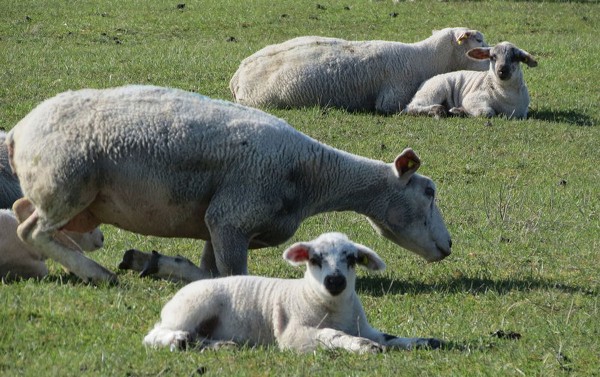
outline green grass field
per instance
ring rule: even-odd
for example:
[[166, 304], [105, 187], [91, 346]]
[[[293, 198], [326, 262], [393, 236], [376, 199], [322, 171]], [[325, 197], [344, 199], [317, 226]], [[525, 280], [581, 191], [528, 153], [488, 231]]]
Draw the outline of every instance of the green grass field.
[[[280, 258], [284, 248], [295, 241], [312, 239], [324, 231], [340, 231], [377, 251], [389, 267], [382, 275], [359, 273], [357, 288], [371, 324], [384, 331], [403, 336], [430, 336], [448, 340], [448, 348], [360, 356], [341, 351], [323, 351], [302, 355], [270, 348], [227, 350], [203, 353], [145, 349], [140, 341], [158, 319], [161, 306], [180, 288], [178, 284], [139, 278], [134, 273], [118, 272], [119, 286], [89, 286], [64, 273], [58, 265], [50, 261], [51, 275], [43, 280], [0, 284], [0, 376], [171, 376], [216, 375], [281, 376], [285, 375], [506, 376], [600, 376], [600, 114], [599, 45], [600, 5], [596, 2], [404, 2], [356, 0], [338, 1], [300, 1], [158, 0], [46, 1], [24, 0], [0, 2], [0, 127], [9, 130], [39, 102], [67, 89], [100, 88], [133, 83], [176, 87], [227, 100], [231, 99], [227, 83], [243, 58], [266, 45], [302, 35], [320, 35], [354, 39], [384, 39], [411, 42], [427, 38], [433, 29], [463, 25], [483, 31], [490, 45], [507, 39], [537, 57], [540, 66], [523, 71], [531, 96], [530, 117], [526, 122], [502, 119], [431, 119], [398, 115], [386, 116], [317, 108], [270, 111], [306, 134], [339, 149], [390, 162], [407, 145], [415, 149], [424, 163], [420, 171], [437, 182], [441, 208], [454, 241], [453, 254], [441, 263], [429, 264], [375, 234], [365, 219], [353, 213], [330, 213], [307, 219], [294, 237], [281, 247], [252, 251], [249, 257], [251, 274], [282, 277], [301, 277], [303, 269], [290, 267]], [[90, 256], [115, 271], [124, 250], [132, 247], [198, 259], [203, 242], [139, 236], [105, 225], [106, 248]], [[507, 339], [493, 334], [498, 331], [520, 333], [520, 339]]]

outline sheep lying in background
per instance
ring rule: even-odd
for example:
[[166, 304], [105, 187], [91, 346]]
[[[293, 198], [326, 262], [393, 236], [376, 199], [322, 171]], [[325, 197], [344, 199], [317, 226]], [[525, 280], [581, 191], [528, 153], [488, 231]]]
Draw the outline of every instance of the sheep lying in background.
[[386, 41], [348, 41], [340, 39], [311, 36], [295, 38], [282, 43], [268, 46], [243, 60], [230, 82], [230, 89], [236, 101], [248, 106], [286, 108], [291, 107], [330, 106], [353, 110], [363, 110], [393, 113], [401, 111], [409, 102], [422, 82], [437, 74], [464, 69], [487, 70], [487, 63], [466, 58], [466, 52], [472, 48], [486, 46], [483, 35], [478, 31], [465, 28], [447, 28], [433, 32], [432, 36], [422, 41], [410, 44]]
[[[0, 209], [0, 279], [9, 280], [23, 278], [42, 278], [48, 274], [48, 270], [43, 256], [37, 249], [21, 241], [17, 236], [17, 227], [19, 223], [15, 215], [12, 211], [4, 209]], [[61, 242], [66, 243], [73, 247], [77, 247], [84, 251], [93, 251], [102, 247], [104, 239], [101, 230], [96, 227], [94, 230], [84, 233], [80, 233], [68, 231], [58, 231], [54, 238]], [[25, 214], [33, 211], [33, 207], [25, 199], [21, 199], [14, 205], [20, 208], [20, 213]]]
[[163, 307], [160, 320], [144, 339], [146, 345], [176, 348], [186, 348], [188, 344], [215, 348], [233, 343], [252, 346], [277, 344], [280, 349], [291, 349], [304, 352], [319, 348], [340, 348], [360, 353], [381, 351], [388, 347], [406, 349], [422, 346], [437, 348], [442, 344], [439, 340], [428, 338], [400, 338], [380, 332], [369, 325], [360, 301], [355, 291], [355, 265], [376, 271], [385, 269], [385, 264], [373, 250], [351, 241], [342, 233], [327, 233], [310, 242], [295, 243], [283, 253], [283, 258], [293, 265], [306, 265], [307, 269], [302, 279], [280, 279], [251, 276], [238, 276], [198, 281], [185, 286]]
[[504, 115], [510, 118], [527, 118], [529, 95], [519, 63], [524, 63], [531, 67], [537, 67], [537, 61], [528, 53], [507, 42], [503, 42], [493, 47], [476, 48], [469, 51], [468, 56], [474, 59], [491, 62], [487, 72], [463, 71], [454, 72], [438, 75], [428, 80], [421, 86], [408, 106], [405, 112], [409, 114], [424, 114], [441, 117], [447, 114], [491, 117], [495, 115]]
[[258, 110], [174, 89], [146, 86], [127, 86], [113, 89], [69, 91], [45, 101], [34, 109], [9, 132], [7, 140], [11, 162], [26, 198], [35, 205], [35, 211], [18, 226], [18, 236], [86, 281], [115, 280], [115, 275], [92, 260], [56, 241], [52, 235], [59, 229], [87, 232], [104, 222], [136, 233], [167, 237], [186, 237], [206, 240], [200, 268], [202, 276], [194, 275], [189, 279], [247, 273], [247, 249], [278, 245], [291, 237], [305, 218], [326, 211], [355, 211], [366, 216], [380, 235], [432, 262], [440, 260], [451, 254], [451, 240], [435, 200], [435, 185], [429, 178], [416, 174], [421, 162], [413, 150], [407, 148], [390, 164], [353, 155], [322, 144], [297, 131], [282, 120]]
[[13, 173], [9, 163], [7, 147], [5, 144], [6, 136], [5, 132], [0, 131], [0, 209], [10, 209], [16, 200], [22, 197], [22, 192], [17, 178]]

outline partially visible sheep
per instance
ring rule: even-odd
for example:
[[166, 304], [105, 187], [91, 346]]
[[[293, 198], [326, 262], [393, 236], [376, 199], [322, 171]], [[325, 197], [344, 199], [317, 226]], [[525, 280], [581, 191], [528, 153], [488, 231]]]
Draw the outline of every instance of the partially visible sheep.
[[406, 109], [406, 113], [415, 115], [422, 114], [432, 115], [438, 117], [446, 116], [448, 112], [454, 115], [462, 115], [491, 117], [495, 115], [504, 115], [510, 118], [526, 118], [530, 99], [519, 63], [524, 63], [531, 67], [537, 67], [537, 61], [528, 53], [507, 42], [502, 42], [493, 47], [476, 48], [469, 51], [468, 56], [476, 60], [491, 61], [488, 72], [464, 71], [452, 72], [436, 76], [423, 83]]
[[[21, 241], [17, 236], [17, 229], [19, 222], [12, 210], [0, 209], [0, 279], [37, 278], [42, 278], [48, 274], [48, 270], [42, 253], [35, 248]], [[66, 231], [58, 231], [55, 236], [58, 241], [64, 243], [80, 248], [84, 251], [93, 251], [102, 247], [104, 239], [101, 230], [97, 228], [89, 232], [81, 233]], [[15, 205], [20, 208], [21, 213], [33, 212], [33, 208], [26, 200], [20, 199]]]
[[390, 164], [340, 151], [318, 142], [299, 132], [282, 120], [258, 110], [174, 89], [146, 86], [127, 86], [112, 89], [65, 92], [40, 104], [10, 131], [7, 139], [11, 160], [26, 198], [35, 205], [35, 211], [18, 226], [19, 237], [85, 280], [102, 281], [115, 279], [115, 275], [92, 260], [56, 241], [52, 236], [60, 229], [86, 232], [105, 222], [141, 234], [206, 239], [200, 267], [202, 277], [248, 273], [247, 264], [248, 249], [278, 245], [290, 238], [305, 218], [327, 211], [355, 211], [368, 217], [373, 227], [384, 237], [430, 261], [442, 260], [451, 253], [451, 239], [436, 203], [436, 189], [432, 180], [416, 173], [421, 159], [408, 147]]
[[408, 104], [422, 82], [438, 74], [462, 69], [487, 70], [487, 63], [469, 59], [465, 53], [472, 48], [486, 46], [483, 35], [478, 31], [465, 28], [447, 28], [433, 32], [432, 36], [422, 41], [410, 44], [386, 41], [348, 41], [340, 39], [311, 36], [295, 38], [282, 43], [268, 46], [244, 59], [232, 78], [229, 86], [235, 100], [242, 104], [257, 107], [305, 107], [317, 105], [338, 107], [350, 110], [364, 110], [391, 113], [399, 112]]
[[185, 286], [163, 307], [160, 320], [144, 339], [144, 344], [154, 346], [168, 346], [172, 349], [193, 346], [217, 348], [224, 345], [235, 344], [254, 346], [276, 344], [281, 350], [290, 349], [303, 352], [312, 351], [320, 347], [332, 349], [339, 348], [361, 353], [382, 351], [387, 348], [409, 349], [421, 346], [437, 348], [442, 344], [439, 340], [428, 338], [400, 338], [380, 332], [369, 325], [359, 298], [355, 291], [355, 269], [357, 265], [376, 271], [385, 269], [385, 264], [373, 250], [350, 241], [343, 233], [325, 233], [313, 241], [296, 243], [283, 253], [283, 258], [293, 265], [307, 265], [303, 279], [280, 279], [251, 276], [238, 276], [197, 281]]
[[16, 175], [14, 175], [9, 163], [7, 146], [5, 145], [6, 133], [0, 130], [0, 209], [10, 209], [16, 200], [22, 197], [21, 189]]

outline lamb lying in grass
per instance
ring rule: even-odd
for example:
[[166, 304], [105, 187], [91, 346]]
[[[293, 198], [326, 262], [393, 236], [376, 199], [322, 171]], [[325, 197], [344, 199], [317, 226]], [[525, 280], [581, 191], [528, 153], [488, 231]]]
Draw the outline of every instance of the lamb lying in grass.
[[400, 338], [380, 332], [369, 325], [360, 301], [355, 291], [355, 269], [357, 265], [375, 271], [383, 270], [386, 266], [376, 253], [367, 247], [350, 241], [343, 233], [325, 233], [313, 241], [296, 243], [283, 253], [283, 258], [293, 265], [306, 265], [307, 269], [303, 279], [280, 279], [251, 276], [240, 276], [201, 280], [190, 284], [181, 289], [162, 309], [160, 320], [144, 339], [144, 344], [152, 346], [168, 346], [172, 349], [193, 346], [213, 348], [234, 344], [254, 346], [275, 344], [281, 349], [289, 349], [305, 352], [319, 348], [340, 348], [359, 353], [382, 351], [388, 348], [410, 349], [416, 347], [438, 348], [442, 344], [439, 340], [428, 338]]
[[537, 67], [537, 61], [528, 53], [507, 42], [503, 42], [493, 47], [486, 47], [474, 48], [468, 52], [468, 56], [474, 59], [491, 61], [488, 72], [468, 71], [459, 71], [438, 75], [424, 82], [406, 108], [405, 113], [416, 115], [424, 114], [439, 117], [446, 116], [448, 112], [453, 115], [464, 116], [478, 116], [491, 117], [497, 115], [504, 115], [510, 118], [526, 118], [530, 99], [520, 66], [521, 62], [531, 67]]
[[[0, 279], [12, 280], [22, 278], [42, 278], [48, 274], [48, 270], [45, 259], [40, 251], [33, 247], [21, 241], [17, 236], [17, 227], [19, 223], [15, 215], [12, 211], [4, 209], [0, 209]], [[104, 239], [103, 235], [100, 229], [96, 228], [90, 232], [82, 233], [67, 231], [59, 231], [55, 234], [55, 238], [59, 242], [69, 245], [82, 251], [93, 251], [102, 248]], [[20, 208], [20, 213], [32, 213], [33, 207], [24, 199], [19, 199], [14, 205]]]

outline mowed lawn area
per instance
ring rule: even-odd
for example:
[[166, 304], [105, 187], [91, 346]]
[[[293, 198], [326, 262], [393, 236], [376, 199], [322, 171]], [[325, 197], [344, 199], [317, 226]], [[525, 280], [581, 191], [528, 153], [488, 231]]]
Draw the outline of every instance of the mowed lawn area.
[[358, 355], [339, 350], [300, 354], [271, 347], [228, 349], [215, 352], [174, 352], [144, 348], [141, 341], [157, 320], [163, 305], [182, 285], [117, 270], [125, 249], [155, 250], [199, 261], [203, 241], [147, 237], [104, 225], [105, 248], [89, 256], [118, 274], [119, 285], [86, 285], [49, 260], [51, 274], [42, 280], [0, 284], [0, 376], [338, 376], [371, 375], [422, 376], [600, 376], [600, 73], [598, 33], [600, 6], [597, 2], [485, 1], [481, 2], [333, 0], [306, 1], [228, 0], [61, 0], [0, 1], [0, 127], [8, 131], [42, 100], [67, 90], [141, 84], [175, 87], [231, 101], [228, 85], [241, 60], [264, 46], [302, 35], [319, 35], [355, 40], [390, 40], [413, 42], [427, 38], [434, 29], [463, 25], [483, 32], [489, 45], [508, 40], [532, 54], [540, 65], [522, 70], [531, 96], [529, 120], [454, 118], [438, 119], [400, 115], [387, 116], [316, 107], [290, 110], [267, 110], [317, 140], [349, 152], [391, 163], [406, 146], [412, 147], [422, 159], [420, 172], [436, 181], [439, 204], [453, 239], [453, 254], [440, 263], [429, 263], [376, 234], [365, 219], [356, 213], [327, 213], [307, 219], [292, 239], [277, 247], [249, 252], [250, 274], [299, 279], [305, 269], [291, 267], [280, 257], [284, 249], [295, 241], [315, 239], [322, 232], [339, 231], [376, 251], [388, 265], [380, 275], [358, 271], [357, 290], [371, 324], [386, 333], [410, 337], [434, 337], [446, 340], [448, 346], [439, 350], [393, 351], [381, 354]]

